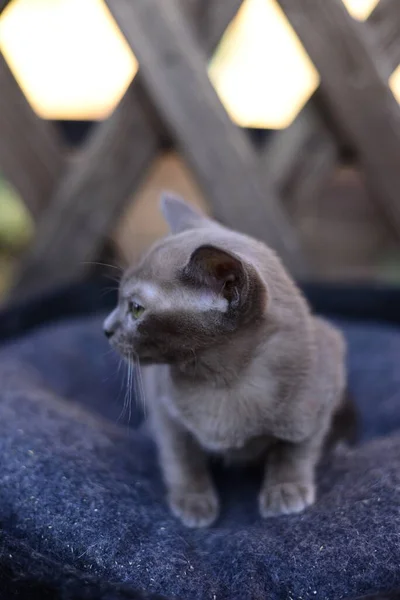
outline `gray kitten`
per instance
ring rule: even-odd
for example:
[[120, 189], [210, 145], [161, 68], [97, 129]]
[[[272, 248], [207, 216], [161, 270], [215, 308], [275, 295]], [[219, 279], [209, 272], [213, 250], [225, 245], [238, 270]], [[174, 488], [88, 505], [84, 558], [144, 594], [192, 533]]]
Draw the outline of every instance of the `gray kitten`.
[[342, 403], [345, 380], [345, 344], [339, 332], [326, 322], [312, 315], [305, 300], [273, 251], [261, 242], [231, 230], [199, 214], [178, 198], [166, 195], [162, 201], [162, 210], [173, 234], [154, 244], [136, 268], [128, 270], [121, 281], [118, 307], [105, 320], [104, 329], [113, 347], [129, 360], [134, 354], [143, 366], [146, 396], [172, 512], [188, 527], [204, 527], [213, 523], [219, 514], [219, 502], [207, 463], [207, 454], [217, 454], [229, 461], [264, 460], [265, 470], [258, 502], [262, 517], [300, 512], [315, 501], [315, 468], [334, 415]]

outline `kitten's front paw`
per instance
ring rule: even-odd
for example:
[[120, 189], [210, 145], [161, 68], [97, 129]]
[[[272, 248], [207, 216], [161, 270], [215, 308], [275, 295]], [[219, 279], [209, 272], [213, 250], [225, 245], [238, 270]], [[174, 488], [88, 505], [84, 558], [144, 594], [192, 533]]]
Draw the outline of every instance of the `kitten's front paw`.
[[190, 528], [197, 528], [208, 527], [217, 519], [219, 512], [219, 502], [215, 491], [211, 489], [204, 492], [191, 492], [182, 490], [176, 491], [172, 491], [169, 496], [169, 503], [172, 513], [186, 526]]
[[296, 482], [294, 483], [282, 483], [269, 486], [262, 489], [259, 498], [259, 508], [261, 516], [264, 518], [285, 514], [289, 514], [302, 512], [306, 508], [314, 503], [315, 499], [315, 485], [311, 483]]

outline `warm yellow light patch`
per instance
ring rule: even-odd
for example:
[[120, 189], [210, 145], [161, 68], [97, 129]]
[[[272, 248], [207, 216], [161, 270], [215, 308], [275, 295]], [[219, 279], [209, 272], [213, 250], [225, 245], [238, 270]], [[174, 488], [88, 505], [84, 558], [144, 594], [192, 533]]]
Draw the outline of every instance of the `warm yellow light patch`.
[[285, 128], [291, 123], [319, 84], [319, 77], [317, 72], [296, 35], [275, 0], [245, 0], [238, 14], [226, 32], [209, 69], [210, 77], [221, 99], [233, 120], [242, 126], [273, 128]]
[[[41, 117], [52, 119], [105, 119], [118, 103], [137, 70], [137, 62], [102, 0], [12, 0], [0, 19], [0, 48], [31, 105]], [[233, 120], [242, 126], [283, 128], [291, 123], [316, 88], [319, 82], [318, 74], [293, 30], [275, 0], [245, 0], [240, 12], [228, 29], [210, 66], [210, 77]], [[350, 13], [357, 19], [365, 20], [380, 0], [343, 0]]]
[[399, 65], [392, 74], [390, 78], [389, 79], [389, 85], [397, 101], [400, 103], [400, 65]]
[[380, 0], [342, 0], [351, 15], [356, 19], [362, 21], [366, 20], [369, 16]]
[[4, 12], [0, 20], [0, 48], [28, 100], [39, 116], [49, 119], [103, 119], [109, 115], [121, 98], [137, 70], [137, 62], [102, 0], [14, 0]]

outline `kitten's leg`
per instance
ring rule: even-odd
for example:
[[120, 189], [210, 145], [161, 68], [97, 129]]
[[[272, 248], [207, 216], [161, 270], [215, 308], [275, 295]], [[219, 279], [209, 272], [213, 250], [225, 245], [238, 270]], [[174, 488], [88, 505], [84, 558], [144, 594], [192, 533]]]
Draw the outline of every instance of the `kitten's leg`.
[[157, 411], [155, 428], [158, 444], [160, 460], [164, 478], [168, 491], [168, 500], [172, 512], [188, 527], [206, 527], [212, 524], [218, 516], [219, 510], [219, 502], [210, 475], [205, 454], [192, 435], [178, 423], [171, 419], [162, 409]]
[[323, 436], [317, 436], [300, 444], [279, 442], [271, 449], [267, 458], [264, 478], [259, 498], [259, 507], [261, 515], [266, 518], [274, 515], [298, 513], [315, 502], [315, 467], [320, 455]]

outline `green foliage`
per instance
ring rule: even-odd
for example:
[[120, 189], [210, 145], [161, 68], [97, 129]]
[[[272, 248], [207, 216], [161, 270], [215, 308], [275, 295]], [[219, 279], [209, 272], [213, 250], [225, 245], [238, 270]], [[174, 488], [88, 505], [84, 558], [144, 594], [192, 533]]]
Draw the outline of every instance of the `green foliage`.
[[10, 254], [16, 252], [24, 247], [32, 237], [34, 228], [32, 220], [22, 201], [12, 187], [0, 176], [0, 247], [1, 251]]

